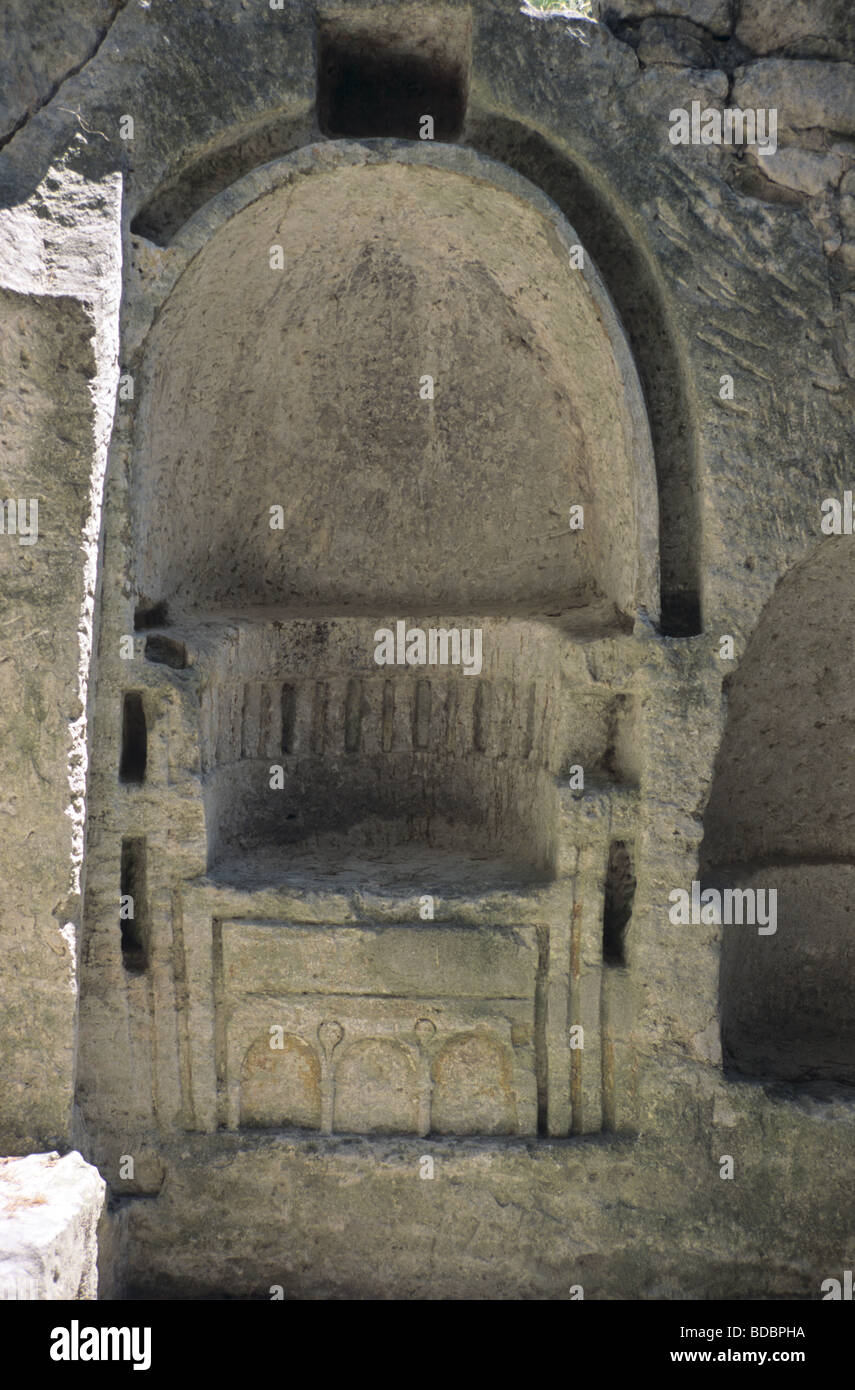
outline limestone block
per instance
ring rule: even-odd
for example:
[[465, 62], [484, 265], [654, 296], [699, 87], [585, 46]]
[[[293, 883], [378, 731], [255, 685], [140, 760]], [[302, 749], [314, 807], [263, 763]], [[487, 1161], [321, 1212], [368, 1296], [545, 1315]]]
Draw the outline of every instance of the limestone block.
[[813, 196], [818, 194], [827, 186], [836, 184], [840, 178], [844, 167], [843, 157], [834, 153], [824, 154], [814, 151], [789, 147], [778, 149], [774, 153], [758, 151], [757, 157], [761, 168], [768, 178], [782, 186]]
[[821, 61], [765, 59], [736, 70], [732, 104], [745, 108], [777, 109], [779, 138], [805, 129], [819, 128], [848, 135], [855, 134], [855, 65], [848, 63], [830, 63]]
[[97, 1295], [97, 1227], [104, 1206], [106, 1186], [97, 1169], [89, 1164], [75, 1151], [61, 1157], [56, 1152], [0, 1159], [0, 1299], [57, 1300], [95, 1299]]
[[637, 52], [640, 61], [648, 65], [662, 63], [704, 69], [715, 65], [715, 47], [697, 26], [680, 20], [652, 18], [643, 21], [640, 27], [640, 40]]
[[757, 54], [786, 52], [795, 57], [823, 57], [845, 59], [855, 51], [855, 13], [849, 0], [788, 0], [784, 6], [777, 0], [742, 0], [736, 27], [736, 38]]
[[730, 32], [731, 24], [730, 6], [727, 0], [594, 0], [594, 13], [596, 18], [608, 22], [614, 19], [634, 20], [658, 15], [662, 15], [690, 20], [717, 35], [726, 35]]

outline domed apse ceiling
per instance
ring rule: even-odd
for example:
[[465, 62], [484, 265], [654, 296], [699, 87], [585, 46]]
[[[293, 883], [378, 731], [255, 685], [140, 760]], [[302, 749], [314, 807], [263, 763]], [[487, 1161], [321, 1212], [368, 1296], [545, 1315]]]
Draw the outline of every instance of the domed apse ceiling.
[[789, 1080], [833, 1080], [855, 1083], [855, 941], [851, 927], [855, 872], [850, 861], [853, 821], [852, 788], [855, 783], [855, 659], [848, 629], [846, 594], [855, 599], [852, 540], [844, 537], [828, 540], [784, 577], [767, 605], [733, 681], [728, 718], [706, 814], [701, 866], [711, 883], [776, 893], [776, 930], [765, 935], [738, 925], [724, 928], [721, 961], [721, 1017], [725, 1059], [739, 1071]]
[[[550, 221], [520, 197], [471, 177], [430, 167], [392, 164], [337, 168], [293, 180], [256, 199], [214, 233], [183, 275], [151, 332], [146, 355], [146, 392], [133, 480], [138, 590], [144, 600], [187, 612], [246, 610], [259, 605], [287, 612], [409, 612], [554, 613], [593, 604], [604, 616], [633, 613], [637, 601], [636, 480], [626, 383], [593, 295]], [[584, 530], [570, 529], [570, 507], [584, 505]]]

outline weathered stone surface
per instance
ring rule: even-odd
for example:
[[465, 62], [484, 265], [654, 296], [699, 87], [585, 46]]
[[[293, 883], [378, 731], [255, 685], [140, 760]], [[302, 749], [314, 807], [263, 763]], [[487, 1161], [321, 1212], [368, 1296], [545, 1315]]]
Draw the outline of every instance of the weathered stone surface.
[[813, 196], [840, 181], [845, 165], [843, 156], [831, 153], [826, 154], [809, 150], [801, 150], [795, 147], [782, 147], [773, 154], [761, 151], [757, 155], [758, 162], [765, 176], [783, 186]]
[[636, 20], [659, 15], [690, 20], [717, 35], [728, 35], [732, 30], [732, 12], [729, 0], [592, 0], [595, 17], [610, 25], [616, 20]]
[[[634, 424], [615, 411], [617, 366], [583, 273], [566, 264], [576, 235], [565, 229], [565, 261], [556, 261], [554, 231], [517, 191], [490, 190], [487, 164], [449, 172], [398, 162], [372, 168], [360, 158], [286, 179], [212, 236], [176, 288], [150, 341], [146, 376], [157, 372], [137, 505], [140, 589], [173, 607], [267, 603], [277, 593], [295, 610], [349, 605], [381, 613], [395, 604], [437, 612], [564, 607], [569, 595], [604, 595], [622, 612], [632, 611], [637, 601], [633, 537], [640, 523], [632, 507], [626, 464]], [[574, 489], [588, 491], [589, 518], [582, 533], [556, 523], [557, 545], [541, 525]], [[245, 411], [254, 418], [254, 500], [228, 482], [243, 448]], [[286, 206], [290, 220], [287, 274], [271, 271], [269, 262]], [[310, 474], [317, 527], [307, 537], [298, 499]], [[531, 540], [523, 550], [508, 541], [507, 507]], [[270, 530], [269, 506], [285, 505], [284, 526]], [[432, 514], [431, 532], [416, 543], [421, 508]], [[337, 224], [345, 215], [351, 228], [348, 249], [341, 246]], [[425, 403], [418, 395], [428, 372], [436, 395]], [[289, 438], [287, 471], [282, 468], [276, 440]], [[215, 573], [205, 561], [222, 550], [223, 563]], [[276, 477], [263, 478], [264, 459], [276, 464]], [[318, 346], [338, 335], [341, 351]], [[199, 414], [188, 414], [188, 398], [199, 402]], [[219, 400], [231, 421], [209, 408]], [[364, 361], [379, 364], [366, 380]], [[479, 455], [490, 480], [475, 471]], [[209, 308], [217, 284], [218, 315]], [[415, 492], [412, 470], [424, 476]]]
[[637, 54], [640, 61], [646, 64], [663, 63], [701, 69], [715, 66], [715, 48], [697, 26], [681, 20], [653, 18], [642, 21], [639, 28]]
[[2, 858], [5, 887], [0, 920], [4, 981], [0, 1076], [0, 1142], [6, 1152], [25, 1153], [42, 1143], [60, 1143], [68, 1132], [72, 1104], [79, 906], [73, 887], [70, 767], [73, 725], [80, 718], [77, 627], [84, 594], [77, 538], [86, 526], [94, 415], [88, 386], [94, 373], [92, 320], [84, 305], [71, 298], [23, 294], [0, 290], [0, 437], [3, 445], [2, 498], [24, 499], [27, 520], [36, 515], [37, 535], [0, 535], [0, 571], [3, 577], [0, 697], [4, 713], [3, 744], [4, 775]]
[[791, 136], [799, 131], [815, 128], [846, 135], [855, 134], [855, 65], [849, 62], [789, 61], [782, 59], [764, 59], [736, 69], [733, 91], [733, 103], [745, 108], [777, 108], [779, 133]]
[[95, 52], [121, 4], [121, 0], [46, 0], [34, 5], [31, 0], [7, 0], [0, 15], [0, 141], [50, 98], [66, 76], [80, 68]]
[[105, 1201], [106, 1185], [100, 1174], [75, 1151], [61, 1157], [56, 1152], [19, 1158], [0, 1158], [0, 1299], [54, 1300], [96, 1299], [98, 1293], [97, 1232]]
[[[846, 595], [851, 587], [851, 542], [845, 534], [823, 538], [810, 557], [786, 576], [766, 609], [735, 676], [729, 702], [729, 724], [717, 761], [717, 775], [707, 808], [705, 852], [708, 864], [751, 863], [772, 858], [840, 861], [848, 851], [848, 788], [855, 773], [855, 751], [848, 731], [855, 718], [855, 673], [850, 672], [851, 650], [835, 638], [836, 625], [847, 611]], [[832, 515], [821, 487], [808, 496], [819, 526]], [[795, 660], [784, 639], [788, 631], [799, 632], [799, 657]], [[842, 513], [844, 498], [832, 495]]]
[[[841, 338], [843, 351], [849, 374], [855, 378], [855, 294], [846, 294], [841, 297], [843, 318]], [[855, 232], [855, 218], [853, 218], [853, 232]]]
[[[286, 1299], [564, 1299], [581, 1283], [586, 1299], [752, 1299], [769, 1284], [768, 1251], [776, 1250], [775, 1288], [781, 1298], [816, 1300], [829, 1271], [850, 1267], [852, 1238], [840, 1230], [840, 1213], [851, 1209], [847, 1178], [854, 1123], [845, 1101], [796, 1105], [760, 1097], [752, 1084], [711, 1085], [676, 1068], [669, 1073], [668, 1097], [648, 1096], [650, 1122], [670, 1137], [667, 1146], [613, 1137], [578, 1148], [519, 1140], [314, 1139], [310, 1152], [291, 1136], [230, 1135], [216, 1152], [194, 1135], [168, 1151], [169, 1177], [161, 1203], [139, 1202], [128, 1212], [129, 1295], [141, 1298], [200, 1298], [228, 1287], [234, 1297], [266, 1301], [274, 1285], [283, 1286]], [[793, 1183], [791, 1173], [801, 1154], [822, 1150], [824, 1182]], [[740, 1163], [738, 1184], [720, 1182], [718, 1155], [735, 1152]], [[213, 1211], [218, 1214], [217, 1241], [204, 1251], [195, 1236]], [[400, 1245], [378, 1241], [377, 1232], [390, 1230], [390, 1211]], [[613, 1219], [616, 1202], [631, 1208], [631, 1221]], [[422, 1179], [424, 1155], [433, 1158], [434, 1178]], [[780, 1222], [782, 1191], [787, 1194], [789, 1221]], [[687, 1229], [698, 1239], [688, 1251], [683, 1244]]]
[[793, 57], [824, 57], [851, 61], [855, 50], [855, 14], [849, 0], [788, 0], [784, 5], [778, 0], [741, 0], [735, 32], [738, 39], [757, 54], [783, 53]]
[[[118, 213], [115, 181], [81, 189], [80, 180], [57, 176], [39, 210], [0, 214], [2, 344], [0, 348], [0, 429], [4, 523], [0, 544], [0, 568], [4, 577], [0, 636], [4, 758], [9, 778], [2, 806], [4, 829], [0, 859], [6, 888], [0, 922], [3, 945], [5, 1025], [0, 1040], [0, 1146], [18, 1153], [70, 1140], [78, 981], [77, 976], [84, 842], [84, 799], [87, 764], [87, 701], [102, 486], [115, 385], [118, 272]], [[9, 530], [8, 499], [38, 524], [29, 537]], [[46, 210], [52, 201], [74, 225], [73, 235]]]

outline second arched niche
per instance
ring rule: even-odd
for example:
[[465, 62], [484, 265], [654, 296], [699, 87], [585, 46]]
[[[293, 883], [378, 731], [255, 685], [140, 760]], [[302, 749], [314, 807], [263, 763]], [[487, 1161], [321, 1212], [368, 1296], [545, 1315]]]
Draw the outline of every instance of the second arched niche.
[[852, 845], [855, 774], [855, 656], [847, 620], [855, 596], [855, 554], [849, 538], [828, 540], [784, 577], [765, 609], [733, 681], [728, 721], [705, 819], [702, 870], [705, 881], [723, 891], [764, 893], [764, 916], [769, 916], [770, 893], [774, 893], [774, 917], [760, 929], [748, 921], [748, 899], [742, 921], [723, 921], [719, 1002], [725, 1063], [746, 1074], [798, 1082], [855, 1082], [855, 866]]

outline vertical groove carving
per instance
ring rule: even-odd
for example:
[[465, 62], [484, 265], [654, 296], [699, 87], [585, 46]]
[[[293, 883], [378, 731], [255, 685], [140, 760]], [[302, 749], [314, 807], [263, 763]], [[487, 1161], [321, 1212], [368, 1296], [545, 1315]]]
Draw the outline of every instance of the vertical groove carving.
[[296, 702], [296, 690], [292, 684], [286, 683], [282, 685], [280, 702], [281, 706], [281, 751], [286, 754], [292, 753], [295, 748]]
[[431, 703], [431, 682], [426, 679], [421, 679], [416, 682], [415, 691], [413, 717], [413, 746], [418, 749], [425, 749], [429, 746]]
[[314, 688], [314, 697], [312, 717], [311, 742], [311, 751], [316, 754], [322, 754], [325, 750], [327, 727], [327, 718], [329, 698], [329, 690], [327, 681], [316, 681]]
[[356, 677], [348, 680], [345, 707], [345, 750], [349, 753], [355, 753], [360, 752], [362, 728], [362, 708], [363, 694], [362, 681]]
[[486, 752], [489, 733], [492, 699], [492, 691], [488, 682], [480, 681], [475, 692], [473, 723], [473, 741], [475, 749], [480, 752]]
[[244, 688], [241, 735], [241, 758], [253, 758], [258, 752], [259, 727], [260, 695], [259, 685], [254, 682], [248, 682]]
[[395, 708], [394, 683], [387, 679], [383, 686], [382, 711], [382, 747], [384, 752], [391, 752], [394, 742], [394, 730]]
[[523, 732], [521, 755], [523, 759], [530, 759], [534, 745], [536, 710], [536, 700], [537, 688], [535, 683], [531, 682], [528, 687], [528, 693], [525, 710], [525, 721]]

